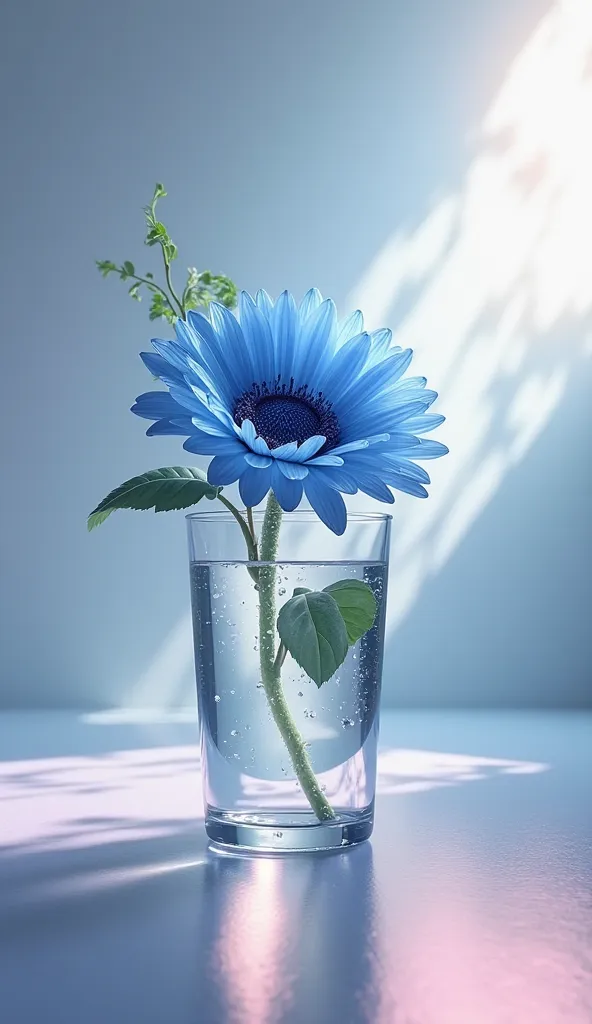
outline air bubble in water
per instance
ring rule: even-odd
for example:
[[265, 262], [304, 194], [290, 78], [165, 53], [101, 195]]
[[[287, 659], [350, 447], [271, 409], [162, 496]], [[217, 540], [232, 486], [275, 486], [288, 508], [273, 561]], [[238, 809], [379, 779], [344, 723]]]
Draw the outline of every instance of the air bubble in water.
[[301, 697], [303, 696], [303, 691], [298, 691], [298, 696]]
[[316, 716], [316, 712], [313, 710], [304, 709], [304, 716], [307, 718], [314, 719]]
[[240, 735], [240, 734], [239, 730], [235, 729], [231, 730], [231, 736], [236, 737]]
[[278, 591], [279, 596], [281, 597], [285, 595], [286, 593], [286, 588], [282, 587], [280, 587]]
[[264, 684], [261, 682], [259, 683], [257, 683], [256, 686], [257, 689], [262, 689], [264, 688]]
[[215, 593], [212, 595], [214, 600], [218, 600], [221, 596], [221, 594], [219, 593]]
[[231, 689], [230, 692], [231, 695], [234, 695], [235, 694], [235, 690], [233, 689]]
[[222, 700], [221, 699], [220, 695], [216, 694], [214, 698], [215, 702], [218, 703]]
[[348, 718], [344, 718], [342, 721], [342, 727], [345, 728], [349, 728], [354, 726], [354, 722], [352, 719]]
[[273, 836], [276, 838], [282, 838], [283, 834], [281, 831], [274, 831]]

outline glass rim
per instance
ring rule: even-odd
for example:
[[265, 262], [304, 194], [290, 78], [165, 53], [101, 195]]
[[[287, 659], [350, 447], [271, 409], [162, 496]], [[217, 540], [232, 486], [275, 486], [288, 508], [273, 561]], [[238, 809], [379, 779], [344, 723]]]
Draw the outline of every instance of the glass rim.
[[[187, 522], [203, 521], [236, 522], [235, 516], [229, 510], [198, 511], [186, 514], [184, 518]], [[364, 513], [347, 511], [347, 522], [383, 522], [392, 521], [393, 517], [390, 513]], [[322, 522], [312, 508], [288, 512], [283, 512], [283, 520], [290, 522]], [[253, 509], [252, 513], [255, 520], [263, 519], [266, 510]], [[247, 509], [239, 508], [240, 514], [245, 514]]]

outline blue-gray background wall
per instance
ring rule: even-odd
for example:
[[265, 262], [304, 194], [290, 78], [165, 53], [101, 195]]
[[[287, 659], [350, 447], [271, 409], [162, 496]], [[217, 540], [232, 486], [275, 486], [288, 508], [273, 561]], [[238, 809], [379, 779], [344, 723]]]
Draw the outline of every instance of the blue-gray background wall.
[[[100, 280], [94, 258], [130, 259], [151, 270], [153, 250], [142, 250], [142, 207], [159, 179], [171, 193], [161, 207], [184, 262], [226, 272], [248, 289], [303, 291], [314, 283], [344, 310], [353, 301], [415, 343], [418, 366], [439, 387], [449, 422], [441, 434], [454, 453], [437, 465], [430, 502], [397, 501], [386, 678], [386, 702], [413, 705], [590, 705], [592, 689], [590, 515], [592, 489], [590, 199], [576, 172], [589, 153], [576, 148], [589, 132], [592, 33], [586, 42], [586, 6], [540, 0], [415, 0], [414, 4], [392, 0], [232, 0], [228, 2], [129, 0], [9, 0], [2, 13], [2, 323], [1, 704], [5, 706], [101, 706], [190, 703], [192, 682], [187, 618], [188, 592], [182, 515], [118, 514], [88, 537], [85, 515], [114, 484], [149, 467], [190, 461], [174, 439], [147, 439], [128, 406], [150, 383], [137, 355], [153, 334], [145, 305], [136, 306], [116, 280]], [[546, 116], [558, 93], [569, 109]], [[575, 119], [567, 144], [561, 132]], [[537, 94], [551, 81], [552, 97]]]

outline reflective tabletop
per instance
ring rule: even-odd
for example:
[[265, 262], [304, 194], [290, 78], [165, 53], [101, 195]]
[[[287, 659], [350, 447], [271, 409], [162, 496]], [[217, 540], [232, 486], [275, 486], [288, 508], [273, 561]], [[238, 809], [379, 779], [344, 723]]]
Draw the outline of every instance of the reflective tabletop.
[[383, 714], [376, 827], [372, 841], [340, 854], [242, 857], [209, 850], [203, 830], [196, 728], [191, 716], [128, 715], [6, 714], [0, 718], [0, 1017], [7, 1024], [135, 1024], [455, 1024], [592, 1024], [592, 715], [568, 713], [387, 713]]

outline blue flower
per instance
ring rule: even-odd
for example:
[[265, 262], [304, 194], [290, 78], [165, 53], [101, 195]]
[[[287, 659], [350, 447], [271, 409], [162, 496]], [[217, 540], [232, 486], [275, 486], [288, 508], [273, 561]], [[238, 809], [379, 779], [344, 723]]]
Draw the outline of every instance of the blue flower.
[[183, 448], [192, 453], [212, 456], [207, 475], [213, 485], [228, 485], [237, 481], [244, 506], [257, 506], [271, 489], [285, 511], [296, 509], [304, 494], [322, 521], [338, 535], [346, 529], [346, 509], [341, 493], [352, 494], [359, 490], [380, 501], [393, 503], [391, 488], [425, 498], [429, 475], [416, 461], [440, 457], [449, 450], [442, 444], [419, 436], [442, 424], [444, 417], [427, 412], [438, 394], [427, 389], [424, 377], [402, 377], [411, 362], [412, 351], [391, 345], [391, 330], [363, 331], [363, 316], [358, 310], [339, 322], [334, 303], [312, 288], [298, 307], [290, 293], [284, 291], [274, 303], [263, 290], [254, 299], [242, 291], [237, 315], [213, 301], [206, 316], [192, 311], [176, 324], [176, 340], [153, 340], [154, 353], [141, 353], [145, 366], [169, 388], [140, 395], [131, 411], [153, 421], [147, 435], [173, 434], [187, 436]]

